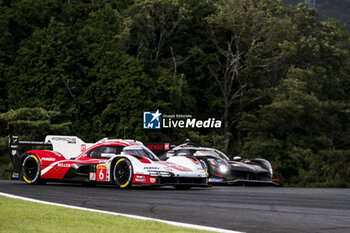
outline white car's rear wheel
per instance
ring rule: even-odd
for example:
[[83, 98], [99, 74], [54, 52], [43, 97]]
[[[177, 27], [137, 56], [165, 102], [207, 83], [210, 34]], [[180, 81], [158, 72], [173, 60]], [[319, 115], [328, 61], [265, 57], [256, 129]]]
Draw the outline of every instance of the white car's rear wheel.
[[23, 161], [21, 168], [22, 170], [23, 180], [27, 183], [31, 184], [35, 184], [39, 183], [40, 177], [40, 170], [41, 168], [39, 160], [35, 155], [31, 154], [32, 155], [28, 155]]

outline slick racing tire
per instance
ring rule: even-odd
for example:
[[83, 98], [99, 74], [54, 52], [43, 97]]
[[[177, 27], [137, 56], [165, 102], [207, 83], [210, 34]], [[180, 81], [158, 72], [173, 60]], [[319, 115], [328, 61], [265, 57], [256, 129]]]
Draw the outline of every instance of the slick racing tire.
[[129, 160], [125, 158], [120, 158], [116, 163], [113, 170], [113, 178], [116, 185], [120, 188], [127, 188], [131, 186], [132, 182], [133, 174], [133, 170], [131, 162]]
[[41, 183], [40, 180], [40, 174], [41, 168], [39, 160], [35, 155], [31, 154], [26, 157], [25, 158], [22, 163], [21, 168], [22, 173], [22, 177], [25, 182], [29, 184], [37, 184]]

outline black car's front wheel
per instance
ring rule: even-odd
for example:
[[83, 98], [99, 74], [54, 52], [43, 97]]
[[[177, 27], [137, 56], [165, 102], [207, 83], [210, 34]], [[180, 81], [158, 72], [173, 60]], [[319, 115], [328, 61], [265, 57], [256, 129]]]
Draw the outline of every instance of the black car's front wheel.
[[133, 174], [133, 170], [131, 162], [128, 159], [124, 158], [120, 158], [116, 163], [113, 170], [113, 178], [116, 185], [121, 188], [126, 188], [131, 186], [132, 182]]
[[38, 184], [40, 180], [40, 172], [41, 168], [39, 160], [35, 155], [31, 154], [24, 159], [21, 167], [22, 171], [23, 179], [26, 183], [33, 184]]

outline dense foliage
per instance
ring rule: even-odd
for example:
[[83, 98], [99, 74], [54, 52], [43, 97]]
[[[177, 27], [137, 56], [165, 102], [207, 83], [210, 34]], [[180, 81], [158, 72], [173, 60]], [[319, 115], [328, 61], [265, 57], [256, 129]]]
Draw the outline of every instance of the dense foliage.
[[[231, 156], [239, 154], [244, 157], [262, 157], [268, 159], [279, 173], [283, 183], [288, 185], [345, 187], [350, 185], [350, 41], [346, 26], [335, 20], [318, 21], [316, 11], [300, 4], [296, 8], [283, 6], [281, 1], [271, 0], [223, 0], [219, 1], [183, 0], [136, 0], [132, 1], [114, 0], [75, 1], [63, 0], [0, 0], [0, 115], [1, 137], [14, 133], [34, 140], [42, 140], [45, 134], [67, 134], [76, 135], [87, 141], [95, 141], [106, 136], [134, 138], [143, 141], [162, 141], [181, 142], [187, 137], [204, 146], [213, 146], [225, 151]], [[214, 118], [223, 120], [222, 129], [178, 129], [144, 130], [142, 126], [142, 112], [157, 109], [166, 114], [190, 114], [198, 119]], [[9, 166], [2, 155], [1, 162]]]
[[[318, 14], [318, 18], [321, 20], [326, 20], [329, 18], [336, 18], [347, 25], [347, 29], [350, 30], [350, 20], [349, 13], [350, 5], [350, 1], [346, 0], [315, 0], [315, 8]], [[286, 5], [291, 5], [295, 6], [299, 4], [300, 3], [304, 3], [308, 1], [304, 0], [283, 0], [283, 4]]]

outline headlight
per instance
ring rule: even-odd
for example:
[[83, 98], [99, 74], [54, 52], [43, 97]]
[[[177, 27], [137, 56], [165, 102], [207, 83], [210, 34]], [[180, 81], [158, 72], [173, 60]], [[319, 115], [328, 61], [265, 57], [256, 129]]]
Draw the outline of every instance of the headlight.
[[225, 173], [228, 171], [228, 166], [226, 165], [220, 165], [219, 168], [220, 172]]
[[159, 172], [157, 171], [150, 171], [149, 174], [151, 176], [159, 176]]
[[160, 172], [160, 175], [164, 177], [169, 177], [172, 175], [168, 172]]
[[161, 172], [155, 171], [149, 171], [149, 175], [151, 176], [155, 176], [170, 177], [171, 175], [171, 173], [170, 172], [160, 171]]
[[199, 176], [203, 177], [207, 177], [207, 173], [205, 172], [203, 172], [199, 174], [201, 175]]
[[271, 165], [268, 161], [264, 160], [262, 162], [269, 171], [272, 175], [273, 174], [273, 170]]

